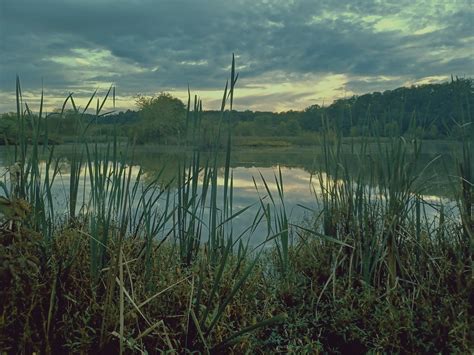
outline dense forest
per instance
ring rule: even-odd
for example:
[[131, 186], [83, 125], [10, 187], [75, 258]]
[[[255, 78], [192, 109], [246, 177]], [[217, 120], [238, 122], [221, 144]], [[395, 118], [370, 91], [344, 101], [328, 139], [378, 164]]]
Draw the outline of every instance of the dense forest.
[[[235, 137], [245, 137], [249, 140], [260, 137], [278, 137], [305, 144], [324, 129], [351, 137], [374, 135], [383, 136], [416, 134], [426, 139], [434, 139], [459, 136], [463, 125], [472, 121], [471, 109], [474, 105], [474, 87], [472, 79], [454, 78], [449, 82], [399, 88], [382, 92], [375, 92], [337, 100], [325, 108], [315, 104], [302, 111], [273, 112], [233, 111], [231, 115], [227, 115]], [[91, 114], [82, 115], [83, 126], [91, 123], [90, 134], [103, 136], [118, 128], [120, 135], [128, 137], [133, 137], [137, 143], [173, 143], [180, 142], [196, 124], [196, 116], [199, 121], [201, 144], [213, 139], [221, 121], [221, 111], [203, 111], [198, 115], [187, 111], [185, 103], [167, 93], [162, 93], [152, 97], [137, 97], [137, 111], [129, 110], [97, 117]], [[67, 141], [67, 137], [74, 134], [78, 126], [78, 116], [73, 109], [61, 114], [57, 112], [50, 115], [48, 119], [48, 129], [53, 140], [60, 142]], [[15, 122], [16, 113], [5, 113], [0, 120], [0, 136], [4, 141], [15, 136], [17, 127]], [[193, 109], [199, 110], [199, 105]]]

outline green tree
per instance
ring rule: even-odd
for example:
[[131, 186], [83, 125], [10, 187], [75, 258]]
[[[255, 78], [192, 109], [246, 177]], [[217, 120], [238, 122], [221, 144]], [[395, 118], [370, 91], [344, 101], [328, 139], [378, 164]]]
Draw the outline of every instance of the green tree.
[[139, 109], [139, 116], [141, 120], [141, 126], [138, 133], [140, 139], [147, 141], [152, 139], [172, 136], [179, 137], [184, 133], [186, 110], [185, 106], [181, 100], [172, 96], [168, 93], [160, 93], [159, 95], [150, 97], [140, 96], [136, 99], [136, 103]]
[[279, 131], [281, 135], [294, 136], [298, 135], [299, 134], [301, 129], [299, 124], [296, 120], [292, 119], [290, 119], [280, 123], [280, 129]]
[[323, 109], [319, 105], [315, 104], [306, 108], [301, 114], [299, 118], [301, 128], [307, 131], [311, 131], [315, 132], [320, 130], [322, 126], [322, 115]]

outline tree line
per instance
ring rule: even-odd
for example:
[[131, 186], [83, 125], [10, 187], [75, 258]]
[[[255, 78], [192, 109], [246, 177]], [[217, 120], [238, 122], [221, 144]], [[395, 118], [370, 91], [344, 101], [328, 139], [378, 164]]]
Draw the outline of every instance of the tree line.
[[[416, 134], [428, 139], [458, 136], [466, 124], [472, 122], [471, 110], [474, 106], [474, 89], [473, 80], [469, 78], [452, 78], [451, 81], [439, 84], [428, 84], [365, 94], [337, 100], [325, 107], [315, 104], [301, 111], [273, 112], [249, 111], [233, 111], [225, 117], [235, 136], [250, 137], [295, 137], [314, 134], [329, 130], [344, 136], [358, 136], [377, 135], [382, 136]], [[82, 119], [89, 123], [95, 123], [92, 134], [106, 134], [112, 130], [112, 123], [121, 134], [133, 138], [139, 143], [151, 142], [172, 143], [186, 138], [192, 126], [196, 124], [195, 117], [199, 116], [199, 121], [201, 141], [211, 140], [217, 133], [221, 119], [220, 111], [203, 111], [198, 115], [188, 112], [186, 104], [166, 92], [151, 97], [139, 96], [136, 101], [137, 109], [115, 113], [98, 118], [93, 115], [85, 115]], [[59, 136], [73, 134], [77, 126], [73, 118], [77, 119], [73, 111], [68, 111], [59, 117], [51, 116], [49, 125], [51, 133]], [[16, 129], [15, 114], [8, 113], [1, 116], [0, 123], [0, 137], [12, 137]]]
[[[383, 136], [417, 134], [429, 139], [458, 136], [464, 125], [472, 121], [471, 111], [474, 106], [474, 87], [472, 79], [452, 78], [451, 81], [439, 84], [428, 84], [365, 94], [337, 100], [325, 108], [315, 104], [301, 111], [273, 112], [249, 111], [233, 111], [231, 115], [226, 116], [230, 121], [234, 136], [274, 136], [279, 137], [298, 136], [310, 133], [319, 133], [323, 130], [331, 130], [344, 136], [359, 136], [376, 135]], [[186, 105], [168, 94], [162, 94], [153, 98], [140, 98], [138, 102], [139, 111], [130, 111], [106, 118], [110, 122], [118, 121], [126, 123], [125, 116], [133, 126], [140, 125], [145, 132], [146, 140], [162, 137], [182, 135], [186, 128]], [[221, 111], [203, 111], [200, 119], [204, 134], [214, 134], [221, 119]]]

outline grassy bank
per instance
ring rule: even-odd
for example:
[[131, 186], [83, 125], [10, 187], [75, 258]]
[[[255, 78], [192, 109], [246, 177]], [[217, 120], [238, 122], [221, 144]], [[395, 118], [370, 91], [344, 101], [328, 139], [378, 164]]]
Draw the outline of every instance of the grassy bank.
[[[209, 303], [216, 280], [220, 282], [209, 305], [215, 313], [219, 308], [219, 303], [230, 295], [237, 282], [252, 262], [251, 257], [240, 263], [235, 256], [229, 258], [223, 271], [210, 265], [205, 251], [201, 251], [191, 266], [182, 266], [179, 251], [168, 245], [153, 249], [151, 266], [146, 263], [142, 253], [144, 241], [128, 240], [121, 243], [110, 243], [110, 260], [107, 267], [102, 269], [97, 281], [90, 274], [90, 235], [75, 226], [58, 232], [52, 246], [52, 251], [45, 254], [40, 236], [28, 230], [14, 231], [2, 230], [2, 256], [9, 269], [3, 271], [2, 282], [7, 287], [2, 289], [2, 350], [59, 352], [68, 351], [119, 351], [121, 338], [125, 351], [146, 350], [153, 352], [172, 350], [183, 353], [185, 349], [262, 352], [285, 351], [325, 351], [360, 352], [369, 350], [411, 352], [468, 352], [472, 347], [472, 280], [467, 280], [454, 245], [437, 254], [430, 250], [430, 257], [424, 256], [417, 261], [428, 262], [423, 268], [415, 265], [415, 256], [405, 255], [400, 258], [402, 265], [414, 265], [406, 272], [417, 277], [413, 280], [400, 280], [392, 287], [383, 284], [384, 276], [380, 275], [382, 285], [375, 287], [368, 285], [356, 271], [350, 269], [351, 248], [338, 248], [328, 243], [309, 241], [289, 250], [288, 268], [292, 270], [284, 278], [279, 272], [279, 258], [276, 252], [270, 252], [259, 260], [224, 310], [219, 323], [208, 332], [210, 316], [204, 323], [198, 320]], [[202, 290], [199, 308], [195, 306], [198, 290]], [[194, 314], [202, 307], [201, 314]]]
[[[420, 167], [421, 143], [394, 137], [382, 142], [376, 139], [359, 142], [355, 149], [361, 160], [370, 154], [372, 166], [349, 171], [341, 137], [321, 135], [325, 172], [314, 174], [321, 191], [314, 194], [321, 206], [309, 223], [291, 224], [286, 211], [284, 176], [276, 170], [273, 182], [255, 176], [255, 187], [260, 206], [252, 224], [238, 235], [234, 228], [240, 214], [248, 210], [233, 207], [232, 138], [229, 128], [236, 77], [234, 65], [223, 96], [219, 134], [206, 157], [197, 150], [178, 166], [177, 179], [171, 184], [161, 184], [159, 176], [153, 181], [144, 181], [144, 171], [133, 172], [133, 146], [123, 147], [113, 134], [104, 149], [89, 140], [86, 126], [76, 138], [65, 198], [69, 203], [65, 212], [56, 209], [52, 187], [59, 174], [59, 162], [53, 147], [39, 143], [45, 136], [42, 114], [32, 115], [22, 107], [21, 87], [17, 82], [18, 134], [14, 164], [1, 184], [0, 273], [1, 286], [0, 349], [10, 352], [175, 352], [200, 351], [205, 353], [332, 352], [468, 352], [473, 350], [473, 263], [472, 126], [466, 129], [465, 140], [460, 144], [450, 186], [456, 203], [456, 214], [447, 214], [443, 207], [422, 199], [424, 189], [430, 182], [422, 173], [432, 162]], [[188, 103], [187, 124], [190, 138], [199, 123], [202, 104], [197, 99], [192, 112]], [[265, 226], [266, 241], [259, 245], [250, 244], [258, 226]], [[221, 141], [226, 142], [224, 168], [220, 168], [217, 161]], [[34, 128], [31, 139], [25, 133], [27, 124]], [[96, 106], [98, 117], [107, 97]], [[435, 218], [428, 217], [428, 208], [435, 208]], [[379, 149], [371, 149], [369, 144], [380, 144]], [[40, 162], [41, 151], [49, 158]], [[85, 193], [84, 178], [91, 188]], [[375, 188], [366, 188], [367, 178]]]

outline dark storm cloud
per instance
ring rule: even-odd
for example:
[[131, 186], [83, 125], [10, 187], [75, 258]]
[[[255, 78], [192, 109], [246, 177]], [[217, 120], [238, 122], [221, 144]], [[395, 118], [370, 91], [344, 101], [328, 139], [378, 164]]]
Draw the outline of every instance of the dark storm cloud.
[[[293, 78], [308, 74], [345, 74], [350, 79], [346, 86], [355, 92], [377, 85], [373, 79], [367, 87], [359, 77], [391, 76], [413, 80], [436, 75], [472, 75], [474, 70], [473, 51], [473, 6], [467, 1], [447, 4], [441, 0], [436, 6], [429, 2], [399, 1], [395, 2], [351, 1], [251, 1], [247, 0], [231, 1], [214, 0], [200, 1], [153, 1], [149, 0], [117, 1], [3, 0], [0, 4], [0, 91], [12, 90], [16, 73], [20, 74], [25, 85], [33, 89], [41, 86], [41, 78], [53, 89], [76, 87], [92, 87], [99, 82], [118, 84], [125, 95], [175, 89], [182, 90], [189, 84], [202, 89], [219, 89], [226, 79], [231, 52], [237, 53], [242, 78], [241, 85], [271, 72], [282, 72]], [[415, 33], [415, 26], [420, 29], [431, 25], [436, 27], [426, 33]], [[389, 24], [392, 18], [406, 21], [398, 26]], [[87, 55], [101, 57], [87, 64]], [[377, 23], [382, 27], [388, 24], [388, 28], [377, 29]], [[262, 92], [263, 97], [273, 96]]]

